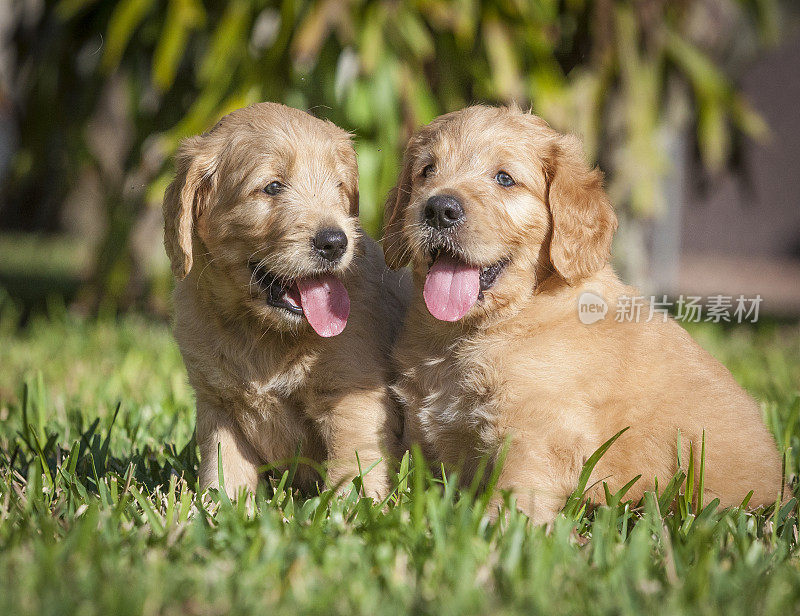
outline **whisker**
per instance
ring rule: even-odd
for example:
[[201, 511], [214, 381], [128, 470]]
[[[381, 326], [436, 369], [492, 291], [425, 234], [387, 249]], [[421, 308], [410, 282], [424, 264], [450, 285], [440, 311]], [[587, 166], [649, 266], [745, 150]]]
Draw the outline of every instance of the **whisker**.
[[[223, 255], [219, 255], [216, 257], [212, 257], [205, 265], [198, 276], [196, 284], [196, 288], [199, 289], [200, 282], [204, 273], [212, 263], [216, 260], [220, 259]], [[201, 256], [209, 256], [211, 252], [206, 252]]]

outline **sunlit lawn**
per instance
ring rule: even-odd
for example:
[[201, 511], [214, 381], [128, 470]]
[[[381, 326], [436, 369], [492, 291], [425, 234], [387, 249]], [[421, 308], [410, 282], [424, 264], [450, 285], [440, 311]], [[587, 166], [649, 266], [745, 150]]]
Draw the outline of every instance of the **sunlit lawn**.
[[[278, 476], [249, 504], [232, 504], [215, 494], [197, 497], [192, 394], [167, 325], [133, 315], [114, 320], [83, 321], [58, 310], [20, 326], [5, 301], [0, 320], [0, 614], [99, 614], [354, 613], [379, 614], [595, 613], [624, 614], [661, 613], [788, 614], [800, 610], [797, 510], [794, 501], [777, 512], [686, 511], [684, 491], [649, 496], [638, 508], [628, 502], [591, 511], [572, 506], [550, 530], [531, 527], [524, 517], [512, 512], [499, 524], [486, 520], [483, 495], [459, 494], [451, 484], [436, 483], [410, 460], [398, 476], [396, 493], [383, 508], [355, 495], [334, 498], [330, 492], [303, 496], [283, 490]], [[797, 472], [800, 405], [800, 330], [797, 325], [774, 324], [729, 329], [700, 325], [691, 331], [764, 404], [765, 416], [782, 448], [793, 446], [786, 460], [791, 477]]]

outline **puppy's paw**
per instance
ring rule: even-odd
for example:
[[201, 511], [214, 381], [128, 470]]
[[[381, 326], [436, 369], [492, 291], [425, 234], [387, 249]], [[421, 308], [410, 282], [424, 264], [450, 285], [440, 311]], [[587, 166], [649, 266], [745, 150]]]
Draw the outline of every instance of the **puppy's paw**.
[[[358, 488], [358, 494], [363, 497], [370, 497], [376, 502], [380, 502], [387, 497], [392, 488], [387, 466], [382, 460], [375, 464], [367, 464], [367, 472], [360, 474], [357, 467], [352, 467], [348, 464], [328, 464], [327, 484], [342, 496], [348, 496], [354, 489]], [[366, 463], [362, 459], [362, 465]]]
[[363, 477], [362, 494], [365, 496], [370, 497], [377, 503], [381, 502], [389, 495], [391, 488], [388, 477], [375, 475], [375, 477]]
[[347, 497], [356, 489], [360, 497], [370, 497], [377, 503], [382, 501], [390, 492], [391, 488], [387, 478], [380, 478], [376, 477], [356, 477], [347, 481], [341, 481], [335, 484], [329, 481], [329, 485], [335, 490], [339, 496]]

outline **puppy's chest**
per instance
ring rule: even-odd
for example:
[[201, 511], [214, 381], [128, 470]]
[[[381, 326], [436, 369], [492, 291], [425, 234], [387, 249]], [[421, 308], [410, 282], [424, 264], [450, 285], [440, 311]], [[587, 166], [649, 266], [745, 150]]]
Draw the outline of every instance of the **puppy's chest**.
[[296, 453], [296, 447], [301, 447], [304, 455], [316, 459], [320, 458], [323, 454], [319, 436], [313, 421], [308, 415], [306, 405], [311, 378], [311, 364], [300, 357], [285, 364], [262, 365], [257, 362], [246, 366], [240, 366], [236, 374], [229, 371], [224, 394], [229, 400], [229, 406], [234, 410], [237, 422], [248, 439], [265, 460], [287, 459]]
[[212, 384], [226, 403], [234, 410], [241, 420], [247, 419], [254, 421], [273, 416], [299, 413], [304, 390], [308, 388], [314, 363], [313, 357], [300, 355], [290, 357], [278, 355], [267, 351], [261, 351], [234, 355], [225, 354], [210, 377]]
[[406, 372], [410, 406], [425, 433], [442, 435], [446, 433], [452, 436], [459, 434], [479, 434], [495, 423], [502, 403], [502, 377], [497, 371], [480, 359], [470, 355], [459, 355], [454, 353], [447, 355], [431, 355]]

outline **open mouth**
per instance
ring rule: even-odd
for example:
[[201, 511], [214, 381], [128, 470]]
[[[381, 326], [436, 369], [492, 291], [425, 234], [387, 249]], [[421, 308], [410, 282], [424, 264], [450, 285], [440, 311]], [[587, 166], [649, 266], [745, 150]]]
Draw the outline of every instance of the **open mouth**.
[[425, 282], [423, 293], [426, 305], [433, 316], [443, 321], [456, 321], [462, 318], [476, 302], [483, 299], [484, 292], [492, 288], [508, 263], [508, 259], [503, 259], [487, 266], [472, 265], [459, 255], [451, 251], [439, 248], [430, 251], [431, 263]]
[[292, 280], [286, 280], [279, 278], [275, 273], [263, 271], [256, 264], [250, 263], [250, 268], [253, 274], [255, 282], [258, 286], [266, 295], [266, 300], [269, 305], [274, 307], [283, 309], [293, 314], [303, 316], [302, 302], [296, 281]]
[[350, 305], [349, 295], [341, 281], [331, 274], [327, 273], [292, 279], [288, 279], [266, 270], [257, 263], [250, 262], [249, 266], [252, 274], [252, 279], [265, 296], [267, 304], [307, 320], [316, 333], [323, 337], [336, 336], [344, 330], [349, 315]]

